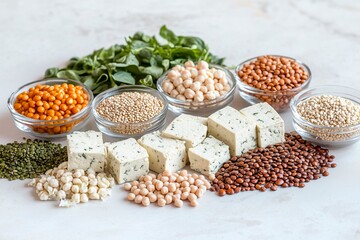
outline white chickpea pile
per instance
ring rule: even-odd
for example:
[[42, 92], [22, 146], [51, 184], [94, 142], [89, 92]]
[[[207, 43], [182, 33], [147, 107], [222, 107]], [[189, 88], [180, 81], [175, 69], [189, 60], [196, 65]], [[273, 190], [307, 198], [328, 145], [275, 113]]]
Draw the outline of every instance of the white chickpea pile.
[[198, 102], [202, 102], [205, 100], [213, 100], [227, 93], [231, 88], [228, 82], [225, 72], [214, 68], [209, 68], [208, 62], [201, 61], [196, 65], [191, 61], [187, 61], [184, 66], [178, 65], [172, 68], [167, 75], [167, 78], [163, 81], [162, 86], [163, 91], [170, 95], [172, 97], [180, 100]]
[[64, 162], [56, 168], [48, 170], [46, 173], [38, 178], [33, 179], [29, 184], [29, 186], [35, 187], [40, 200], [46, 201], [47, 200], [60, 200], [60, 207], [66, 207], [72, 206], [78, 203], [86, 203], [89, 199], [94, 200], [102, 200], [111, 195], [111, 187], [114, 186], [115, 182], [113, 178], [108, 176], [104, 173], [95, 173], [92, 169], [85, 171], [80, 169], [69, 171], [67, 168], [68, 162]]
[[177, 207], [183, 207], [183, 201], [189, 200], [191, 206], [195, 207], [198, 206], [197, 199], [202, 197], [205, 192], [210, 188], [210, 184], [203, 175], [193, 174], [189, 174], [185, 169], [176, 173], [171, 173], [167, 171], [157, 175], [153, 174], [150, 174], [140, 177], [138, 181], [134, 181], [124, 184], [124, 189], [130, 192], [127, 197], [129, 201], [133, 201], [138, 204], [142, 204], [144, 206], [148, 206], [152, 203], [156, 203], [160, 207], [173, 203]]

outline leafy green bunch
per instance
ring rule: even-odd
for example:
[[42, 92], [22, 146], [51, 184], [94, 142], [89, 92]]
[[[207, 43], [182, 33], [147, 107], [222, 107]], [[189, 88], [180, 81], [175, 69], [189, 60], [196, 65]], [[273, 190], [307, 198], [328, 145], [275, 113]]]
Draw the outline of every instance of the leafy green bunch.
[[213, 64], [222, 65], [225, 58], [220, 58], [210, 53], [209, 48], [201, 38], [189, 36], [177, 36], [164, 25], [160, 30], [161, 39], [158, 39], [154, 36], [149, 36], [139, 32], [126, 39], [126, 44], [122, 45], [116, 44], [106, 49], [104, 48], [94, 51], [93, 53], [82, 58], [72, 57], [65, 68], [48, 68], [45, 73], [45, 78], [61, 78], [77, 80], [82, 82], [92, 90], [95, 95], [110, 88], [124, 84], [139, 84], [155, 88], [157, 79], [168, 69], [178, 64], [183, 64], [186, 60], [191, 60], [195, 62], [203, 60]]

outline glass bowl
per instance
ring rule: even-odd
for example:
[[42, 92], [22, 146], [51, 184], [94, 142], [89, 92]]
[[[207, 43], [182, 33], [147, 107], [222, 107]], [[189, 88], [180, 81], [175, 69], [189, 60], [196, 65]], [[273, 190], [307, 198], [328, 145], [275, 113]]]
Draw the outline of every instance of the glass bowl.
[[[90, 89], [79, 81], [63, 79], [46, 79], [31, 82], [20, 87], [19, 89], [12, 93], [8, 100], [7, 104], [8, 108], [12, 115], [15, 124], [17, 128], [24, 132], [37, 138], [46, 139], [62, 138], [71, 132], [79, 130], [83, 128], [89, 118], [91, 111], [91, 103], [93, 99], [93, 95]], [[81, 86], [88, 97], [88, 105], [79, 112], [69, 117], [57, 120], [38, 120], [24, 116], [15, 110], [14, 105], [17, 96], [23, 92], [27, 92], [31, 88], [36, 86], [40, 84], [43, 85], [49, 85], [51, 86], [64, 84], [62, 83], [72, 84], [75, 86]]]
[[349, 126], [343, 127], [330, 127], [317, 125], [310, 122], [301, 117], [297, 110], [298, 104], [307, 99], [311, 97], [322, 95], [330, 95], [339, 96], [352, 101], [360, 105], [360, 100], [359, 93], [360, 91], [352, 88], [342, 86], [330, 85], [320, 86], [307, 90], [301, 92], [295, 96], [292, 100], [290, 104], [292, 113], [293, 121], [293, 125], [295, 129], [303, 138], [312, 142], [319, 145], [329, 147], [340, 147], [348, 145], [354, 143], [360, 139], [360, 123], [356, 125]]
[[230, 86], [230, 90], [225, 94], [213, 100], [205, 100], [201, 102], [193, 102], [182, 100], [177, 99], [172, 97], [162, 89], [162, 84], [164, 80], [166, 80], [168, 72], [172, 70], [170, 69], [163, 74], [157, 81], [157, 88], [160, 93], [169, 101], [170, 108], [173, 112], [177, 112], [190, 114], [195, 115], [208, 115], [218, 110], [219, 109], [224, 107], [231, 103], [233, 99], [236, 87], [236, 80], [232, 72], [227, 69], [217, 65], [213, 65], [209, 64], [209, 68], [213, 68], [224, 71], [227, 79]]
[[237, 83], [241, 97], [250, 104], [254, 104], [262, 102], [266, 102], [272, 106], [276, 111], [281, 112], [288, 110], [290, 107], [290, 101], [296, 94], [305, 89], [309, 86], [312, 77], [311, 72], [308, 66], [301, 62], [293, 58], [285, 56], [277, 55], [269, 55], [276, 57], [281, 57], [293, 60], [300, 66], [301, 66], [308, 75], [308, 79], [301, 85], [295, 88], [287, 90], [272, 91], [255, 88], [243, 82], [238, 75], [239, 70], [240, 70], [247, 64], [256, 60], [258, 57], [251, 58], [241, 63], [237, 66], [235, 70], [235, 74], [237, 81]]
[[[121, 86], [114, 88], [112, 88], [97, 95], [94, 100], [92, 106], [92, 113], [95, 118], [96, 124], [99, 130], [103, 133], [109, 136], [119, 138], [127, 138], [131, 137], [136, 138], [140, 137], [144, 134], [158, 130], [164, 126], [168, 105], [167, 100], [156, 90], [145, 86], [137, 85], [133, 85], [129, 86]], [[112, 96], [117, 95], [124, 93], [125, 92], [134, 92], [147, 93], [153, 96], [158, 98], [163, 104], [163, 108], [159, 114], [148, 120], [144, 122], [134, 123], [125, 123], [113, 122], [106, 119], [101, 116], [96, 110], [98, 106], [101, 102], [107, 98]]]

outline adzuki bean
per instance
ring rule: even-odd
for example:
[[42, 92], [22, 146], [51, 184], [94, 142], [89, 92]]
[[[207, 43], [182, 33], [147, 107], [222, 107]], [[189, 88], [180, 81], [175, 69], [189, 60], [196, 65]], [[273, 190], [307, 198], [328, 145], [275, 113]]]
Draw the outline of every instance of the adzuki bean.
[[329, 154], [329, 150], [319, 146], [315, 146], [308, 142], [302, 139], [300, 135], [287, 133], [285, 142], [263, 148], [257, 148], [237, 157], [233, 157], [223, 164], [222, 168], [215, 174], [215, 178], [212, 182], [212, 186], [211, 190], [218, 192], [218, 196], [231, 195], [239, 192], [259, 190], [263, 192], [268, 189], [275, 191], [280, 187], [284, 188], [289, 187], [297, 187], [301, 188], [305, 187], [305, 182], [318, 179], [322, 176], [329, 176], [328, 169], [336, 167], [336, 163], [332, 163], [335, 157]]

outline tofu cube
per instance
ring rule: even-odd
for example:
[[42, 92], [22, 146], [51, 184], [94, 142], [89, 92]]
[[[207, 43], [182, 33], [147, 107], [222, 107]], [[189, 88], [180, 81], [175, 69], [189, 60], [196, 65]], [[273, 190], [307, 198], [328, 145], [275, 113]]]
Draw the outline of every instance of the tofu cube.
[[148, 174], [149, 170], [149, 157], [147, 152], [144, 148], [140, 146], [134, 138], [130, 138], [125, 140], [117, 142], [111, 143], [106, 144], [107, 154], [107, 168], [114, 178], [118, 184], [130, 181], [137, 180], [140, 176]]
[[190, 164], [190, 168], [207, 176], [214, 174], [220, 169], [224, 162], [228, 161], [230, 158], [230, 153], [229, 146], [213, 137], [214, 136], [209, 136], [202, 143], [195, 147], [189, 149], [188, 153]]
[[86, 170], [91, 169], [97, 172], [103, 172], [105, 168], [106, 161], [105, 148], [103, 142], [102, 135], [100, 132], [90, 131], [85, 132], [74, 132], [68, 135], [67, 136], [68, 167], [69, 170], [77, 169], [81, 169]]
[[231, 107], [226, 107], [221, 109], [209, 116], [208, 121], [208, 130], [209, 134], [222, 141], [230, 147], [230, 156], [238, 156], [248, 151], [248, 150], [256, 148], [257, 144], [256, 137], [256, 124], [245, 116], [235, 109]]
[[285, 142], [285, 127], [284, 122], [280, 115], [276, 111], [275, 109], [271, 107], [268, 103], [259, 103], [240, 110], [240, 112], [250, 119], [256, 123], [257, 135], [257, 141], [258, 147], [264, 147], [278, 143]]
[[159, 131], [155, 131], [155, 132], [147, 134], [141, 137], [138, 141], [139, 144], [147, 150], [149, 157], [149, 166], [150, 170], [160, 173], [164, 172], [166, 170], [171, 172], [175, 172], [185, 167], [186, 163], [186, 154], [185, 141], [178, 140], [167, 138], [161, 136]]
[[208, 119], [204, 117], [190, 115], [188, 114], [183, 114], [179, 115], [176, 119], [180, 120], [184, 120], [193, 122], [197, 122], [202, 124], [206, 126], [207, 126], [207, 123]]
[[183, 114], [173, 120], [165, 129], [161, 134], [163, 137], [175, 139], [182, 140], [186, 142], [186, 149], [194, 147], [201, 143], [206, 137], [207, 133], [207, 126], [202, 123], [204, 123], [203, 118]]

